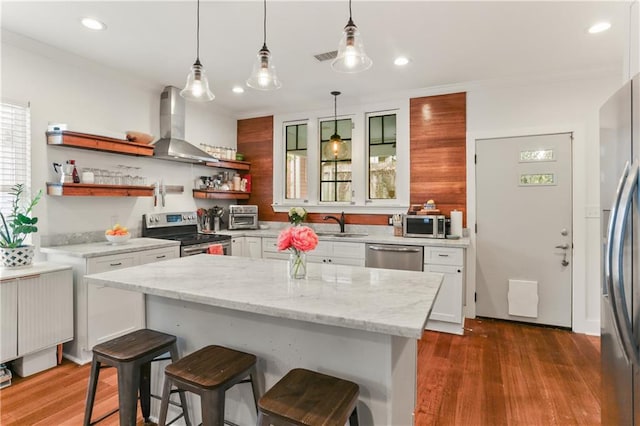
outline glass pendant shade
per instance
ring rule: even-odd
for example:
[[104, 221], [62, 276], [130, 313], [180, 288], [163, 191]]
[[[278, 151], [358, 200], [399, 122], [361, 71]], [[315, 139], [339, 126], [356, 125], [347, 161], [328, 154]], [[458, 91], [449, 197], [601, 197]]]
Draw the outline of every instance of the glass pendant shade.
[[180, 91], [180, 95], [184, 98], [189, 100], [202, 102], [211, 101], [215, 98], [215, 95], [211, 92], [205, 70], [204, 70], [198, 58], [191, 68], [191, 72], [188, 74], [186, 84], [184, 89]]
[[249, 78], [246, 83], [249, 87], [259, 90], [272, 90], [280, 88], [282, 85], [276, 74], [275, 66], [273, 64], [273, 60], [270, 52], [265, 43], [259, 52], [258, 52], [256, 60], [254, 61], [253, 70]]
[[323, 155], [323, 159], [328, 160], [342, 160], [346, 158], [350, 158], [350, 154], [348, 144], [344, 142], [338, 134], [331, 135], [331, 137], [329, 142], [324, 146]]
[[347, 73], [356, 73], [366, 70], [372, 66], [372, 60], [366, 55], [362, 41], [357, 27], [350, 18], [344, 29], [342, 37], [339, 43], [337, 56], [334, 60], [331, 65], [335, 71]]

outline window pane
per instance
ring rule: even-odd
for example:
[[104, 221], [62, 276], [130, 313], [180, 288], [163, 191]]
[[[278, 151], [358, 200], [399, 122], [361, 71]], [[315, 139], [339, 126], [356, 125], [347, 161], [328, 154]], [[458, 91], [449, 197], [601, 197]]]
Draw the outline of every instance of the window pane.
[[321, 130], [320, 153], [321, 164], [320, 165], [320, 201], [351, 201], [351, 191], [352, 167], [351, 163], [352, 151], [352, 144], [351, 140], [352, 130], [352, 119], [340, 119], [338, 122], [338, 132], [343, 142], [338, 144], [329, 141], [335, 130], [333, 120], [324, 121], [320, 123]]
[[321, 182], [321, 201], [336, 201], [347, 202], [351, 200], [351, 182]]
[[341, 119], [343, 120], [338, 120], [338, 133], [344, 141], [345, 138], [346, 139], [351, 139], [352, 135], [352, 124], [351, 119]]
[[375, 117], [369, 117], [369, 144], [378, 144], [382, 143], [382, 122], [383, 116], [379, 116]]
[[396, 199], [396, 114], [375, 117], [370, 117], [369, 122], [370, 126], [369, 133], [369, 199]]
[[[307, 177], [307, 157], [306, 142], [307, 124], [298, 124], [286, 126], [286, 157], [285, 161], [286, 167], [285, 176], [285, 199], [306, 199], [308, 186]], [[302, 139], [305, 142], [301, 143]]]

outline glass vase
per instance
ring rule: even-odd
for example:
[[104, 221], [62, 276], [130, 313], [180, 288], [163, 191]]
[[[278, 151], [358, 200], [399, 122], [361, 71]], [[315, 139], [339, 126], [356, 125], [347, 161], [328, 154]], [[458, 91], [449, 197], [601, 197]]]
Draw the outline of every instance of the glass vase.
[[299, 253], [292, 252], [289, 256], [289, 276], [293, 279], [302, 279], [306, 278], [307, 273], [306, 252], [297, 252]]

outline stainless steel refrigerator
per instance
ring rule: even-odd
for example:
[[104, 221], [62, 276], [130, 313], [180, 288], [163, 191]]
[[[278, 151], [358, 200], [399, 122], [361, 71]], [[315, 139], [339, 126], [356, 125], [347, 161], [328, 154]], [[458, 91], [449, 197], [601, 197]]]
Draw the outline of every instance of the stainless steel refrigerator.
[[600, 165], [602, 238], [602, 278], [601, 295], [602, 425], [640, 425], [640, 370], [638, 346], [640, 330], [640, 235], [638, 177], [640, 150], [640, 76], [636, 76], [613, 95], [600, 109]]

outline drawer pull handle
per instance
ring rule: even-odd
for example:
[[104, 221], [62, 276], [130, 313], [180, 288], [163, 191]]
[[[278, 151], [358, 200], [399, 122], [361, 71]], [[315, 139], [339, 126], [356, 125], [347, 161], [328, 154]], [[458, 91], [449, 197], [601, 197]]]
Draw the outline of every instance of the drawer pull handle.
[[156, 259], [161, 259], [166, 257], [166, 255], [159, 255], [161, 256], [156, 256]]
[[439, 257], [449, 257], [449, 255], [447, 254], [438, 254]]
[[117, 262], [119, 263], [111, 263], [110, 266], [121, 266], [122, 264], [122, 262]]

